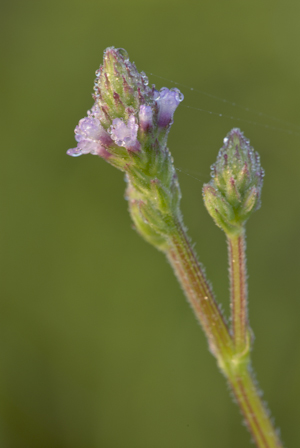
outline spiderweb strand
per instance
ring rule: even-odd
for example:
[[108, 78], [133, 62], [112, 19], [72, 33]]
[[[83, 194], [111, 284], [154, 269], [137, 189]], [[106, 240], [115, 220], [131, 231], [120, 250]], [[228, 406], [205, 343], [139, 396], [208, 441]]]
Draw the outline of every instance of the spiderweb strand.
[[[236, 103], [201, 90], [191, 87], [182, 83], [178, 82], [172, 80], [155, 74], [150, 72], [146, 72], [147, 74], [171, 83], [175, 85], [183, 87], [190, 90], [221, 102], [235, 107], [247, 112], [250, 112], [257, 115], [257, 116], [267, 118], [275, 122], [283, 124], [287, 126], [293, 127], [300, 130], [300, 126], [283, 120], [248, 107], [245, 107]], [[253, 121], [222, 114], [203, 109], [190, 106], [186, 106], [184, 107], [207, 113], [209, 114], [227, 118], [238, 121], [266, 128], [272, 130], [286, 133], [291, 135], [295, 135], [299, 136], [300, 133], [291, 130], [280, 128], [273, 126], [267, 125]]]
[[182, 105], [182, 107], [184, 107], [213, 115], [241, 122], [258, 126], [275, 131], [286, 133], [286, 134], [299, 136], [300, 134], [299, 132], [297, 132], [290, 130], [269, 125], [264, 124], [254, 121], [228, 115], [211, 111], [191, 106], [186, 105]]

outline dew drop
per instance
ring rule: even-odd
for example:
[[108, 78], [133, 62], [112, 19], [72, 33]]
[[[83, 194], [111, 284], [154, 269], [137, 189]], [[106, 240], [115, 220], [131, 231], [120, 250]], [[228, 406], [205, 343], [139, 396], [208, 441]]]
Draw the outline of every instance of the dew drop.
[[72, 148], [67, 151], [67, 155], [74, 157], [77, 157], [82, 155], [81, 150], [77, 148]]
[[149, 81], [147, 75], [143, 72], [140, 73], [140, 74], [143, 81], [144, 85], [148, 85], [149, 83]]

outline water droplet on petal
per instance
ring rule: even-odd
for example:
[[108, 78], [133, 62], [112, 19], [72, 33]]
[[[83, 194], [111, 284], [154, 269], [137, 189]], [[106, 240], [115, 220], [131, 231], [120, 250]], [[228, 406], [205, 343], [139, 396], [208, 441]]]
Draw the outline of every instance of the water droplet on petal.
[[147, 75], [142, 71], [140, 74], [144, 84], [145, 85], [147, 86], [149, 83]]
[[81, 150], [78, 148], [72, 148], [67, 151], [67, 155], [74, 157], [78, 157], [78, 156], [82, 155]]

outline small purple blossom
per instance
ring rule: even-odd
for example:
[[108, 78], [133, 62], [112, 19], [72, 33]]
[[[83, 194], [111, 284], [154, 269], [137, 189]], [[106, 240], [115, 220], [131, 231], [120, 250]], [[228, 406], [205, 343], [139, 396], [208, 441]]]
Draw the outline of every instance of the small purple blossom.
[[140, 108], [139, 114], [139, 118], [140, 128], [144, 131], [146, 131], [153, 126], [153, 114], [152, 107], [148, 105], [141, 105]]
[[108, 153], [107, 148], [113, 143], [109, 135], [101, 125], [99, 119], [92, 115], [95, 110], [91, 109], [93, 110], [88, 112], [88, 117], [81, 119], [75, 129], [75, 138], [78, 143], [76, 148], [72, 148], [67, 151], [67, 154], [74, 157], [89, 153], [94, 155], [98, 155], [106, 159], [111, 155]]
[[156, 96], [155, 100], [157, 104], [158, 108], [158, 119], [157, 123], [159, 127], [166, 127], [173, 123], [173, 116], [176, 109], [179, 104], [184, 98], [182, 93], [176, 88], [170, 90], [164, 86]]
[[117, 118], [113, 120], [110, 132], [111, 132], [111, 137], [118, 146], [124, 147], [128, 150], [133, 151], [140, 151], [140, 144], [137, 138], [138, 126], [135, 119], [134, 115], [131, 115], [128, 120], [126, 125], [123, 119]]

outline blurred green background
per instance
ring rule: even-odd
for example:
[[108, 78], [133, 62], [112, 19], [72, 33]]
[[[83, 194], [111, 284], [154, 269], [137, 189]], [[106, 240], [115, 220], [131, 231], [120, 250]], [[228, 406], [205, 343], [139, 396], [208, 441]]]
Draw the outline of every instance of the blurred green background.
[[[1, 3], [2, 64], [1, 73], [1, 192], [0, 410], [0, 447], [10, 448], [238, 448], [251, 446], [250, 437], [241, 423], [241, 418], [213, 358], [207, 350], [207, 343], [164, 256], [148, 245], [132, 230], [125, 199], [123, 175], [99, 158], [88, 156], [72, 159], [64, 153], [75, 145], [73, 129], [93, 103], [91, 96], [95, 71], [101, 62], [103, 51], [107, 46], [125, 47], [139, 68], [298, 125], [300, 96], [299, 85], [300, 72], [299, 37], [300, 4], [297, 0], [207, 1], [192, 0], [108, 1], [97, 0], [7, 1]], [[182, 88], [185, 99], [176, 112], [168, 143], [177, 167], [195, 177], [178, 172], [183, 194], [182, 207], [185, 220], [218, 299], [228, 312], [227, 254], [224, 235], [212, 222], [203, 205], [201, 195], [202, 182], [208, 182], [210, 169], [225, 136], [232, 127], [240, 126], [260, 155], [266, 172], [262, 208], [249, 221], [247, 242], [251, 325], [256, 336], [253, 359], [259, 382], [288, 447], [300, 446], [300, 326], [299, 273], [300, 169], [299, 128], [289, 126]], [[190, 109], [186, 105], [240, 118], [233, 120]], [[159, 87], [175, 85], [149, 75], [150, 81]], [[294, 130], [292, 134], [266, 128], [265, 125]], [[257, 126], [240, 120], [257, 121]]]

